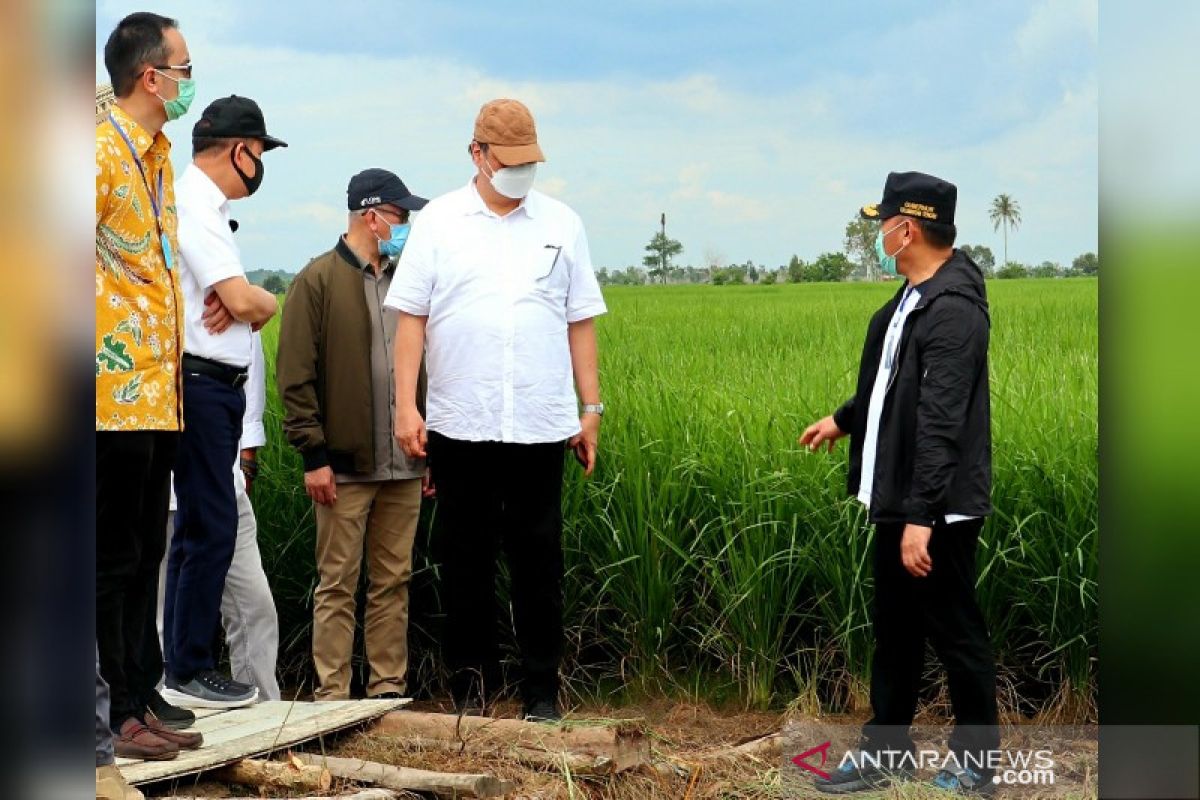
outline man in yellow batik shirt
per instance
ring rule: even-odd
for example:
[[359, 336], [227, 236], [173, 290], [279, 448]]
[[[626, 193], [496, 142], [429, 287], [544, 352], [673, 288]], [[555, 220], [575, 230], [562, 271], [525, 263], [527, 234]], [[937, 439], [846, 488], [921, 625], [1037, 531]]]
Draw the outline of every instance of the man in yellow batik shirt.
[[161, 131], [166, 122], [184, 115], [194, 93], [189, 52], [175, 21], [149, 12], [126, 16], [111, 33], [105, 48], [105, 61], [116, 99], [96, 127], [96, 614], [96, 632], [100, 671], [111, 690], [109, 720], [116, 756], [158, 759], [174, 758], [180, 747], [198, 747], [201, 735], [178, 731], [194, 722], [194, 714], [166, 704], [155, 689], [163, 670], [155, 623], [158, 570], [164, 554], [169, 485], [181, 425], [180, 356], [182, 349], [182, 300], [178, 278], [177, 224], [169, 141]]

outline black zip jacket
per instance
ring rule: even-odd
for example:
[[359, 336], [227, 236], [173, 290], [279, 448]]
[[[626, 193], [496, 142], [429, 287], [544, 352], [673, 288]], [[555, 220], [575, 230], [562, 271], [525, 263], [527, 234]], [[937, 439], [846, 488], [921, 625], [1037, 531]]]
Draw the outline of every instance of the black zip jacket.
[[[979, 267], [965, 254], [955, 249], [951, 257], [932, 277], [916, 287], [921, 297], [905, 321], [889, 386], [882, 407], [870, 516], [873, 523], [911, 523], [931, 527], [947, 513], [981, 516], [991, 514], [991, 464], [990, 405], [987, 356], [990, 324], [984, 281]], [[862, 354], [856, 394], [833, 414], [838, 428], [852, 435], [848, 487], [850, 495], [858, 495], [868, 408], [889, 324], [904, 291], [904, 286], [871, 318]]]

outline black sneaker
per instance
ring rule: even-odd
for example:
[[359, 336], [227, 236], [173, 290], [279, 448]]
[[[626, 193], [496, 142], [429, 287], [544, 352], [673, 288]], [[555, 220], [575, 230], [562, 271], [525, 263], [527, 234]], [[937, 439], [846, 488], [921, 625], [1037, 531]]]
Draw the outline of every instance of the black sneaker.
[[192, 711], [170, 704], [156, 691], [152, 691], [147, 704], [147, 708], [164, 726], [173, 730], [181, 730], [192, 727], [197, 719]]
[[530, 702], [525, 705], [523, 716], [525, 721], [538, 722], [556, 722], [562, 720], [562, 715], [559, 710], [555, 701], [542, 699]]
[[168, 677], [163, 695], [167, 701], [186, 707], [227, 709], [246, 706], [255, 703], [258, 698], [258, 688], [231, 679], [214, 670], [205, 670], [194, 676], [191, 680], [184, 682]]
[[891, 770], [877, 767], [866, 757], [866, 753], [861, 752], [855, 761], [848, 760], [832, 772], [829, 779], [817, 778], [814, 783], [815, 788], [822, 793], [831, 794], [846, 794], [875, 789], [882, 789], [895, 779], [908, 780], [912, 774], [906, 770]]

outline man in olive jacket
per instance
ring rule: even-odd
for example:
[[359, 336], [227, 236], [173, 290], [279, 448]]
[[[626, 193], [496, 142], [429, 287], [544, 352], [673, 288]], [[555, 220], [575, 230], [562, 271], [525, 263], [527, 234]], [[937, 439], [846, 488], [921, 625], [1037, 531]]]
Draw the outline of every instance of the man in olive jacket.
[[911, 775], [914, 744], [910, 734], [922, 676], [926, 639], [932, 644], [946, 670], [956, 726], [948, 744], [957, 761], [940, 770], [933, 783], [941, 789], [972, 792], [993, 789], [987, 754], [999, 747], [995, 664], [985, 621], [975, 597], [977, 540], [991, 507], [991, 453], [988, 354], [990, 319], [983, 276], [977, 265], [954, 245], [955, 185], [919, 172], [889, 174], [881, 202], [864, 207], [861, 216], [881, 222], [875, 248], [883, 271], [906, 278], [894, 296], [869, 321], [855, 395], [831, 415], [808, 427], [799, 442], [814, 449], [851, 435], [849, 492], [867, 507], [874, 526], [874, 653], [871, 678], [872, 719], [865, 724], [861, 748], [870, 758], [845, 763], [817, 788], [830, 794], [875, 789], [891, 778]]
[[[394, 438], [393, 340], [397, 312], [383, 307], [409, 227], [409, 213], [421, 209], [427, 201], [410, 193], [398, 176], [383, 169], [368, 169], [351, 178], [348, 188], [349, 228], [332, 250], [312, 260], [296, 277], [285, 300], [277, 358], [277, 382], [284, 409], [284, 430], [290, 444], [299, 450], [304, 462], [306, 491], [315, 504], [319, 582], [314, 599], [313, 654], [319, 684], [315, 694], [318, 701], [349, 698], [358, 581], [365, 550], [369, 584], [365, 614], [365, 641], [370, 674], [366, 689], [368, 697], [401, 697], [406, 689], [408, 600], [412, 547], [420, 511], [425, 460], [407, 458]], [[424, 405], [424, 383], [419, 382], [417, 402]]]

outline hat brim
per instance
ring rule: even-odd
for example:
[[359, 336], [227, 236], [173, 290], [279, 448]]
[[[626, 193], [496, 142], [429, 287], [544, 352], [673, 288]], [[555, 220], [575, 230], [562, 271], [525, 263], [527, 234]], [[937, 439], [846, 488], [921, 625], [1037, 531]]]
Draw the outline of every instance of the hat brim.
[[402, 209], [410, 211], [418, 211], [424, 208], [428, 201], [427, 199], [411, 194], [406, 197], [396, 200], [386, 201]]
[[288, 147], [287, 143], [275, 137], [268, 135], [264, 135], [258, 138], [264, 143], [264, 152], [269, 151], [278, 147]]
[[502, 165], [508, 166], [519, 165], [534, 162], [545, 162], [545, 157], [538, 144], [536, 142], [526, 145], [502, 145], [489, 143], [488, 150], [495, 155]]
[[899, 214], [899, 208], [878, 202], [861, 207], [860, 212], [860, 217], [870, 220], [879, 221], [890, 218]]

